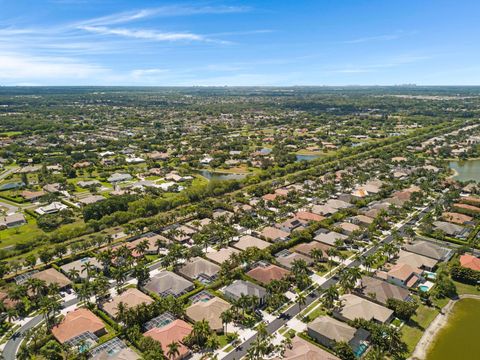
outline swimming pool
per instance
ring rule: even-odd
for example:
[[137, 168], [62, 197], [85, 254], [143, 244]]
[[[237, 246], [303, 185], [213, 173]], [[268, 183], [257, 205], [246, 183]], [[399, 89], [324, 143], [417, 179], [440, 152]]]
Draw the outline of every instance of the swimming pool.
[[361, 357], [364, 352], [365, 352], [368, 347], [368, 345], [364, 343], [361, 343], [354, 352], [355, 356], [357, 357]]

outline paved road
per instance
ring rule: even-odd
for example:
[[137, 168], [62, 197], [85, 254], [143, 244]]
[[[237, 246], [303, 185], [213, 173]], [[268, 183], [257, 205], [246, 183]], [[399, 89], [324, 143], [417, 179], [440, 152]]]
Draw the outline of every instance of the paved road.
[[[16, 354], [23, 340], [26, 331], [33, 328], [37, 326], [41, 323], [43, 319], [43, 315], [39, 315], [34, 317], [27, 323], [23, 325], [20, 329], [16, 331], [8, 341], [5, 346], [3, 352], [3, 358], [6, 360], [16, 360]], [[62, 303], [62, 307], [66, 308], [76, 304], [79, 302], [78, 297]], [[161, 267], [161, 262], [157, 262], [149, 266], [150, 272]], [[129, 276], [127, 282], [133, 278]], [[116, 285], [112, 285], [111, 288], [112, 288]]]
[[[267, 330], [269, 334], [272, 334], [294, 317], [301, 311], [299, 305], [296, 304], [290, 308], [267, 326]], [[222, 359], [227, 360], [238, 360], [245, 356], [250, 346], [256, 340], [257, 336], [256, 334], [249, 338]], [[394, 238], [393, 235], [388, 235], [382, 242], [363, 253], [365, 257], [377, 251], [383, 244], [392, 242]], [[307, 306], [317, 299], [320, 295], [319, 291], [314, 291], [307, 296], [305, 307]], [[409, 222], [413, 220], [418, 221], [422, 219], [432, 208], [428, 207], [409, 220]], [[324, 290], [337, 283], [338, 279], [332, 277], [321, 285], [322, 289]], [[403, 235], [406, 228], [409, 226], [408, 222], [398, 228], [399, 235]], [[360, 260], [354, 260], [346, 267], [355, 267], [360, 265]]]
[[[25, 331], [35, 327], [42, 321], [42, 316], [36, 316], [18, 330], [6, 344], [3, 354], [5, 360], [15, 360], [16, 353], [23, 339]], [[276, 319], [267, 326], [268, 333], [272, 334], [298, 314], [301, 310], [297, 303], [283, 313]], [[256, 334], [247, 339], [233, 351], [224, 357], [225, 360], [238, 360], [244, 356], [249, 348], [256, 338]], [[366, 256], [375, 252], [381, 247], [383, 243], [388, 243], [393, 241], [393, 236], [389, 235], [379, 244], [363, 253]], [[306, 307], [320, 296], [320, 292], [314, 291], [306, 297]], [[326, 289], [332, 285], [336, 284], [338, 280], [334, 278], [330, 278], [326, 282], [322, 284], [322, 289]], [[414, 217], [416, 221], [420, 220], [427, 213], [432, 209], [428, 207]], [[76, 298], [62, 304], [65, 308], [77, 303], [78, 299]], [[149, 266], [150, 271], [161, 267], [161, 263], [158, 262]], [[404, 234], [404, 230], [408, 225], [405, 224], [398, 228], [399, 235]], [[346, 267], [353, 267], [361, 265], [359, 261], [355, 260]]]

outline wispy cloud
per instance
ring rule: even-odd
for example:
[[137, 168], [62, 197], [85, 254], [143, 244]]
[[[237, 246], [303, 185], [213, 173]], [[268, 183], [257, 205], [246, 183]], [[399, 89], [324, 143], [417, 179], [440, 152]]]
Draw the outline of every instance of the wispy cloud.
[[112, 25], [130, 22], [155, 17], [164, 17], [187, 16], [206, 14], [223, 14], [243, 12], [248, 11], [249, 7], [229, 6], [219, 6], [215, 7], [211, 6], [198, 7], [192, 6], [163, 6], [165, 7], [147, 8], [138, 10], [122, 12], [95, 18], [83, 21], [77, 24], [78, 26], [85, 25], [97, 26], [104, 25]]
[[401, 35], [399, 34], [385, 34], [387, 35], [382, 35], [367, 37], [358, 38], [344, 41], [344, 43], [349, 44], [354, 44], [370, 42], [375, 41], [384, 41], [395, 40], [401, 37]]
[[204, 36], [192, 33], [178, 33], [162, 32], [151, 30], [142, 29], [134, 30], [136, 29], [116, 28], [111, 28], [103, 26], [82, 26], [78, 28], [86, 31], [103, 35], [109, 35], [122, 36], [130, 38], [143, 39], [143, 40], [162, 41], [208, 41]]

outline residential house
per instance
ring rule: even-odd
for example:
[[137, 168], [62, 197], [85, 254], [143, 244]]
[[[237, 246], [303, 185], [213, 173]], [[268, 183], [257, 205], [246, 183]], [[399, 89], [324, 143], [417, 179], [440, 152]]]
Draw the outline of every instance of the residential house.
[[72, 270], [78, 271], [78, 276], [82, 279], [86, 279], [88, 275], [85, 264], [90, 264], [94, 271], [98, 271], [103, 267], [101, 263], [95, 258], [91, 257], [86, 257], [75, 261], [71, 262], [61, 266], [60, 268], [68, 277]]
[[332, 248], [332, 246], [322, 243], [316, 241], [312, 241], [308, 243], [304, 243], [297, 245], [294, 249], [295, 251], [301, 254], [311, 257], [312, 250], [317, 249], [322, 251], [324, 257], [320, 260], [326, 261], [328, 259], [328, 255], [327, 253], [328, 249]]
[[389, 323], [393, 318], [393, 311], [385, 307], [353, 294], [344, 294], [339, 299], [341, 306], [333, 311], [333, 316], [342, 321], [352, 321], [356, 319], [363, 319], [368, 321], [373, 320], [380, 323]]
[[360, 214], [352, 217], [352, 221], [353, 223], [358, 225], [367, 227], [373, 223], [374, 220], [375, 219], [365, 215]]
[[19, 213], [3, 216], [0, 216], [0, 229], [11, 228], [23, 225], [27, 223], [27, 222], [23, 214]]
[[118, 314], [118, 307], [121, 302], [127, 309], [134, 308], [142, 304], [150, 304], [154, 302], [152, 298], [139, 290], [135, 288], [128, 288], [120, 294], [113, 297], [110, 301], [103, 304], [102, 307], [105, 312], [113, 318], [116, 318]]
[[415, 242], [408, 243], [403, 246], [404, 249], [412, 253], [414, 253], [436, 260], [439, 262], [445, 262], [449, 261], [454, 254], [453, 250], [431, 242], [427, 241], [416, 240]]
[[233, 283], [225, 287], [223, 290], [224, 295], [229, 299], [236, 301], [243, 295], [248, 296], [256, 296], [259, 300], [259, 305], [262, 306], [265, 302], [266, 296], [267, 294], [266, 289], [260, 286], [244, 280], [235, 280]]
[[73, 283], [67, 277], [55, 269], [53, 268], [49, 268], [42, 271], [37, 272], [32, 274], [31, 277], [44, 281], [47, 285], [54, 284], [58, 285], [61, 290], [68, 287]]
[[170, 295], [177, 297], [189, 292], [192, 291], [195, 287], [193, 283], [174, 273], [169, 271], [162, 271], [151, 278], [144, 287], [145, 289], [153, 293], [155, 293], [163, 297]]
[[90, 195], [83, 198], [80, 198], [78, 201], [83, 205], [87, 205], [95, 203], [106, 199], [104, 196], [100, 195]]
[[449, 236], [462, 238], [466, 238], [468, 236], [469, 230], [468, 228], [458, 225], [447, 222], [441, 221], [434, 221], [433, 224], [435, 230], [438, 230], [444, 233]]
[[355, 292], [383, 304], [386, 304], [388, 299], [394, 299], [398, 300], [405, 301], [410, 298], [410, 292], [404, 288], [387, 282], [377, 278], [366, 276], [362, 276], [359, 287], [355, 289]]
[[430, 271], [435, 267], [438, 262], [438, 260], [411, 252], [403, 250], [400, 250], [397, 256], [397, 263], [404, 263], [416, 268], [422, 269]]
[[42, 190], [38, 191], [35, 191], [23, 190], [20, 195], [26, 200], [31, 202], [35, 201], [39, 199], [43, 196], [46, 195], [46, 192]]
[[442, 219], [448, 222], [453, 223], [459, 225], [465, 225], [472, 222], [473, 218], [473, 217], [464, 214], [453, 212], [446, 212], [442, 213]]
[[299, 229], [303, 229], [307, 227], [308, 223], [308, 221], [299, 219], [297, 217], [293, 217], [293, 218], [288, 219], [281, 223], [275, 224], [275, 227], [287, 233], [290, 233], [295, 230]]
[[116, 337], [98, 346], [93, 349], [89, 349], [89, 354], [92, 360], [140, 360], [140, 355], [136, 352], [130, 348], [122, 341], [117, 337]]
[[335, 224], [335, 227], [337, 227], [341, 229], [343, 234], [348, 236], [349, 235], [353, 234], [352, 233], [360, 231], [361, 229], [358, 225], [348, 222], [342, 222], [338, 224]]
[[291, 347], [287, 347], [282, 357], [276, 357], [271, 360], [340, 360], [338, 357], [327, 351], [297, 336], [292, 339], [292, 343]]
[[178, 351], [178, 355], [170, 358], [172, 360], [179, 360], [187, 358], [190, 354], [190, 350], [184, 345], [183, 341], [192, 331], [191, 325], [182, 320], [177, 319], [167, 325], [160, 328], [156, 327], [153, 328], [143, 334], [145, 336], [150, 337], [160, 343], [162, 347], [164, 353], [167, 354], [169, 349], [168, 345], [174, 342], [179, 344]]
[[98, 337], [106, 334], [106, 329], [104, 323], [93, 313], [89, 310], [84, 308], [80, 308], [67, 313], [62, 321], [57, 325], [52, 328], [51, 333], [62, 345], [76, 337], [86, 333], [91, 333]]
[[231, 308], [231, 304], [220, 298], [215, 296], [205, 301], [199, 301], [195, 302], [186, 309], [186, 316], [193, 322], [205, 320], [209, 323], [211, 329], [217, 332], [223, 332], [223, 322], [221, 316], [221, 314]]
[[68, 206], [60, 202], [52, 202], [52, 203], [46, 206], [40, 207], [36, 209], [35, 208], [35, 212], [39, 214], [39, 215], [52, 214], [68, 209]]
[[325, 219], [327, 219], [323, 216], [319, 215], [312, 212], [306, 211], [298, 211], [295, 215], [298, 219], [303, 220], [309, 222], [321, 221]]
[[132, 176], [130, 174], [126, 173], [115, 173], [108, 177], [107, 181], [111, 183], [117, 183], [132, 180]]
[[246, 275], [259, 282], [262, 284], [267, 285], [273, 280], [280, 280], [284, 279], [290, 275], [290, 271], [276, 265], [271, 264], [264, 262], [258, 262], [251, 270], [246, 273]]
[[220, 266], [213, 263], [200, 257], [196, 257], [186, 262], [180, 269], [179, 267], [178, 273], [191, 280], [197, 280], [203, 283], [210, 283], [216, 279], [220, 270]]
[[330, 246], [334, 246], [338, 241], [345, 241], [348, 237], [345, 235], [335, 232], [331, 231], [326, 233], [324, 232], [318, 233], [314, 238], [314, 240]]
[[415, 286], [421, 279], [420, 275], [423, 271], [410, 265], [403, 263], [398, 263], [392, 267], [387, 273], [386, 280], [396, 285], [401, 286], [407, 288], [411, 288]]
[[361, 354], [366, 347], [367, 341], [370, 335], [368, 331], [362, 328], [357, 329], [343, 322], [328, 316], [321, 316], [307, 326], [307, 334], [321, 345], [331, 349], [333, 349], [338, 342], [345, 342], [350, 346], [355, 354]]
[[460, 264], [462, 267], [471, 269], [476, 271], [480, 271], [480, 259], [472, 255], [468, 254], [464, 254], [460, 256]]
[[233, 246], [238, 249], [243, 250], [244, 250], [251, 247], [255, 247], [261, 250], [266, 248], [270, 246], [271, 245], [270, 243], [250, 235], [244, 235]]
[[240, 251], [234, 248], [230, 247], [226, 247], [221, 249], [217, 251], [207, 253], [207, 254], [204, 255], [209, 259], [219, 264], [222, 264], [230, 258], [232, 254], [238, 254], [241, 252]]
[[267, 226], [261, 232], [262, 237], [273, 242], [279, 242], [286, 241], [287, 239], [290, 235], [290, 233], [275, 227]]
[[291, 252], [288, 250], [284, 250], [276, 254], [276, 261], [282, 266], [290, 270], [292, 267], [294, 262], [297, 261], [305, 261], [305, 263], [309, 266], [311, 266], [314, 262], [312, 258], [308, 256], [295, 252]]

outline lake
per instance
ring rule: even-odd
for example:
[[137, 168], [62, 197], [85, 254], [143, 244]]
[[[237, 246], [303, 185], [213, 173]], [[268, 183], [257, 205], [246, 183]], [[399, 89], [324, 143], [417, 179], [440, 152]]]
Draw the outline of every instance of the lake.
[[296, 154], [296, 161], [310, 161], [318, 158], [322, 155], [308, 154], [310, 155], [300, 154]]
[[208, 170], [198, 170], [198, 173], [209, 180], [240, 180], [245, 178], [248, 174], [244, 174], [240, 173], [241, 174], [230, 173], [226, 173], [216, 172]]
[[435, 341], [431, 346], [427, 354], [426, 360], [441, 360], [464, 359], [472, 359], [476, 357], [475, 352], [478, 356], [478, 343], [480, 338], [478, 328], [480, 321], [480, 300], [467, 298], [460, 300], [455, 304], [446, 326], [440, 330]]
[[466, 181], [473, 180], [480, 183], [480, 159], [473, 159], [475, 160], [459, 161], [451, 161], [449, 164], [450, 168], [454, 170], [458, 173], [454, 178], [460, 181]]

